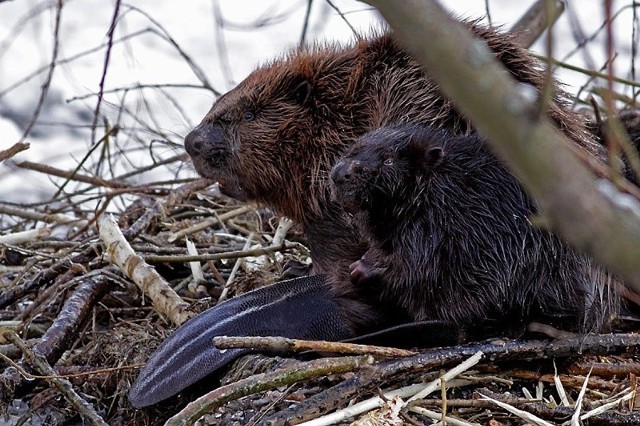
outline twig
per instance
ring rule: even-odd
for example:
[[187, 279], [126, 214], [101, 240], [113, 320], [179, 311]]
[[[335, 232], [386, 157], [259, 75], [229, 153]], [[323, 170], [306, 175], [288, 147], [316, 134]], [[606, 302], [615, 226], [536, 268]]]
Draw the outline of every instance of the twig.
[[190, 318], [192, 314], [188, 309], [189, 304], [182, 300], [165, 280], [158, 273], [154, 268], [145, 263], [143, 259], [135, 253], [125, 238], [113, 217], [109, 215], [101, 222], [100, 235], [112, 263], [118, 266], [140, 289], [146, 295], [151, 299], [156, 311], [167, 318], [176, 325], [180, 325]]
[[4, 235], [0, 235], [0, 244], [4, 244], [17, 245], [38, 240], [45, 239], [51, 235], [51, 229], [45, 226], [43, 227], [38, 227], [31, 230], [18, 232]]
[[93, 115], [93, 120], [91, 124], [91, 145], [95, 145], [95, 137], [97, 125], [99, 118], [102, 101], [105, 82], [110, 60], [113, 45], [113, 41], [116, 25], [119, 15], [121, 0], [116, 0], [115, 3], [114, 10], [107, 34], [107, 45], [102, 72], [99, 84], [98, 98], [96, 104]]
[[570, 406], [564, 387], [557, 372], [556, 364], [554, 359], [553, 365], [554, 369], [553, 381], [562, 405], [566, 407]]
[[595, 416], [599, 416], [610, 409], [617, 407], [623, 402], [636, 397], [636, 391], [630, 391], [623, 396], [615, 400], [596, 408], [589, 411], [580, 416], [580, 420], [584, 421], [585, 420]]
[[[103, 143], [103, 147], [107, 145], [109, 141], [109, 137], [116, 134], [120, 129], [120, 127], [116, 125], [109, 128], [97, 143], [93, 142], [91, 147], [87, 151], [83, 157], [78, 163], [72, 173], [66, 179], [57, 189], [56, 193], [52, 197], [52, 199], [56, 199], [63, 191], [66, 186], [73, 178], [83, 166], [85, 162], [89, 159], [93, 152]], [[117, 183], [122, 187], [126, 187], [128, 185]], [[94, 174], [99, 175], [99, 171], [97, 170]], [[92, 141], [94, 141], [94, 136], [92, 133]], [[92, 131], [96, 130], [94, 127]]]
[[62, 224], [67, 224], [74, 223], [77, 225], [82, 226], [88, 222], [84, 219], [57, 213], [50, 214], [26, 210], [21, 208], [16, 208], [1, 204], [0, 205], [0, 213], [15, 216], [22, 218], [49, 223]]
[[305, 12], [305, 16], [303, 22], [303, 26], [299, 42], [299, 46], [301, 47], [304, 45], [308, 29], [310, 18], [311, 11], [313, 3], [313, 0], [307, 0], [307, 6]]
[[441, 387], [441, 380], [445, 382], [451, 380], [479, 363], [483, 356], [482, 351], [478, 351], [471, 357], [445, 373], [440, 379], [432, 381], [419, 392], [411, 397], [407, 402], [408, 403], [422, 399]]
[[194, 233], [205, 229], [222, 222], [226, 220], [252, 211], [251, 207], [243, 206], [238, 208], [222, 214], [217, 217], [197, 224], [193, 226], [179, 231], [169, 236], [168, 239], [169, 242], [173, 242], [180, 238], [190, 235]]
[[26, 161], [18, 163], [15, 166], [22, 168], [31, 170], [46, 174], [80, 182], [87, 183], [92, 185], [113, 188], [127, 188], [127, 185], [121, 182], [106, 180], [100, 178], [62, 170], [48, 165]]
[[[202, 267], [200, 262], [189, 262], [189, 266], [191, 270], [192, 274], [192, 284], [190, 284], [189, 289], [194, 294], [198, 283], [204, 281], [204, 275]], [[191, 255], [198, 255], [197, 249], [194, 243], [188, 239], [186, 239], [186, 244], [187, 252]]]
[[60, 392], [67, 400], [78, 412], [82, 416], [88, 420], [94, 425], [105, 426], [109, 425], [98, 415], [93, 406], [77, 394], [69, 381], [58, 377], [52, 367], [39, 355], [35, 353], [13, 332], [3, 332], [3, 337], [12, 343], [21, 350], [25, 357], [36, 369], [42, 373], [53, 377], [47, 380], [57, 388]]
[[580, 417], [584, 396], [588, 385], [591, 372], [585, 377], [585, 378], [575, 403], [575, 410], [572, 416], [571, 421], [571, 426], [580, 426], [581, 422], [580, 421]]
[[354, 35], [357, 36], [359, 35], [357, 31], [338, 7], [334, 5], [334, 3], [330, 0], [325, 0], [334, 11], [336, 12], [349, 28]]
[[[437, 421], [442, 421], [443, 417], [441, 413], [439, 413], [420, 407], [410, 407], [409, 410], [416, 413]], [[444, 416], [444, 422], [446, 422], [446, 425], [457, 426], [480, 426], [480, 423], [472, 423], [448, 416]], [[440, 424], [445, 424], [441, 422]]]
[[524, 420], [537, 426], [554, 426], [553, 424], [546, 421], [528, 412], [521, 410], [503, 402], [494, 399], [484, 395], [481, 397], [492, 402], [500, 407]]
[[188, 65], [195, 75], [205, 88], [211, 91], [218, 96], [220, 93], [213, 88], [202, 69], [198, 67], [191, 57], [187, 54], [165, 28], [155, 19], [143, 10], [130, 4], [125, 5], [128, 9], [136, 12], [143, 16], [159, 29], [160, 33], [157, 34], [161, 36], [173, 46]]
[[177, 256], [163, 255], [147, 255], [143, 256], [144, 260], [151, 263], [172, 262], [178, 262], [182, 263], [187, 262], [197, 262], [213, 260], [230, 259], [258, 256], [276, 252], [298, 248], [300, 244], [294, 243], [288, 243], [275, 246], [260, 247], [255, 249], [206, 254], [192, 255], [181, 255]]
[[[218, 302], [219, 303], [226, 300], [229, 291], [232, 285], [238, 270], [244, 261], [247, 256], [238, 257], [224, 285], [221, 293], [219, 297]], [[254, 237], [254, 233], [250, 233], [243, 247], [242, 251], [244, 252], [248, 251], [251, 246]]]
[[75, 339], [80, 329], [92, 313], [92, 309], [102, 298], [110, 288], [110, 280], [109, 275], [99, 271], [78, 278], [80, 284], [66, 301], [57, 318], [34, 347], [34, 351], [45, 357], [48, 362], [55, 363], [68, 348]]
[[292, 367], [285, 368], [268, 373], [258, 374], [218, 388], [190, 403], [179, 413], [168, 420], [164, 426], [174, 426], [191, 424], [203, 415], [230, 401], [259, 392], [298, 382], [328, 375], [344, 373], [358, 369], [373, 363], [373, 358], [369, 356], [355, 357], [329, 358], [300, 363]]
[[29, 143], [16, 143], [8, 149], [0, 151], [0, 162], [1, 162], [7, 159], [11, 158], [20, 152], [26, 150], [30, 147]]
[[290, 218], [282, 217], [279, 221], [278, 226], [274, 234], [272, 239], [271, 244], [275, 246], [276, 245], [283, 244], [286, 237], [287, 233], [294, 223]]
[[49, 66], [48, 73], [42, 86], [39, 99], [34, 112], [20, 139], [19, 143], [22, 143], [29, 136], [39, 117], [41, 112], [50, 87], [56, 65], [57, 58], [59, 50], [59, 33], [60, 29], [61, 13], [63, 6], [63, 0], [56, 0], [56, 10], [55, 23], [53, 33], [53, 42], [52, 57]]
[[[554, 377], [550, 374], [542, 374], [537, 372], [519, 369], [511, 371], [511, 376], [513, 379], [528, 380], [534, 380], [539, 382], [554, 383]], [[583, 383], [582, 377], [572, 374], [559, 374], [558, 377], [564, 387], [570, 387], [575, 389], [579, 389]], [[590, 380], [589, 386], [594, 389], [598, 389], [609, 392], [615, 390], [617, 385], [611, 381], [598, 379], [593, 376]]]
[[358, 355], [366, 354], [374, 356], [387, 357], [401, 357], [415, 355], [417, 352], [402, 349], [349, 343], [322, 341], [315, 341], [285, 338], [283, 337], [256, 337], [248, 336], [244, 337], [226, 336], [219, 336], [213, 338], [213, 345], [219, 349], [250, 348], [257, 350], [278, 353], [310, 351]]
[[[550, 62], [554, 65], [573, 71], [593, 77], [597, 78], [608, 79], [609, 77], [607, 74], [600, 72], [579, 67], [556, 59], [541, 55], [531, 52], [530, 54], [535, 57], [541, 60]], [[615, 76], [611, 76], [612, 81], [633, 87], [640, 88], [640, 82], [630, 80]]]

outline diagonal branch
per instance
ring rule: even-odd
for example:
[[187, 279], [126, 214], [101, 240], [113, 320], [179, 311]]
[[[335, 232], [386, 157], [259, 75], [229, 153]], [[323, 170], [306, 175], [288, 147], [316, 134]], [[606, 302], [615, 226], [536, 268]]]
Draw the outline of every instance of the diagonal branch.
[[443, 92], [454, 99], [459, 108], [489, 140], [493, 149], [508, 165], [542, 207], [551, 228], [575, 247], [588, 253], [640, 291], [640, 267], [637, 256], [640, 251], [640, 202], [627, 194], [620, 193], [608, 180], [597, 178], [576, 156], [569, 141], [545, 118], [535, 114], [535, 100], [529, 100], [531, 91], [511, 79], [505, 69], [496, 61], [485, 43], [472, 37], [460, 24], [454, 22], [436, 1], [410, 0], [399, 2], [387, 2], [379, 0], [367, 0], [371, 4], [378, 7], [395, 31], [397, 36], [424, 65], [439, 83]]

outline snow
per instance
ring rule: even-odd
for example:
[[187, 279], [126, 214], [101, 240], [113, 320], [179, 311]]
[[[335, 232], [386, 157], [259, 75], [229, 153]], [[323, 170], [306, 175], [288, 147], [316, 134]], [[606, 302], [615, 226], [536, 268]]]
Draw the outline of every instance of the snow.
[[[201, 88], [203, 83], [168, 37], [192, 60], [217, 92], [224, 94], [259, 64], [266, 62], [299, 44], [307, 3], [303, 0], [286, 2], [245, 0], [223, 1], [188, 0], [177, 2], [138, 1], [121, 5], [105, 86], [104, 102], [100, 110], [111, 125], [118, 123], [122, 128], [114, 144], [123, 149], [139, 149], [141, 154], [132, 158], [138, 164], [149, 164], [147, 150], [154, 140], [155, 153], [162, 158], [181, 152], [182, 138], [207, 112], [215, 98], [214, 92]], [[0, 1], [0, 149], [5, 149], [18, 141], [36, 106], [51, 58], [56, 1]], [[14, 162], [28, 160], [66, 169], [73, 168], [91, 145], [89, 126], [93, 119], [106, 51], [103, 47], [57, 66], [37, 125], [27, 140], [32, 148], [15, 156]], [[95, 0], [67, 0], [62, 10], [58, 60], [67, 59], [106, 43], [115, 3]], [[46, 176], [4, 164], [0, 165], [0, 201], [37, 200], [57, 190]], [[321, 40], [347, 41], [353, 38], [352, 31], [326, 1], [318, 0], [313, 2], [306, 41]], [[618, 75], [629, 78], [632, 22], [631, 9], [626, 7], [616, 19], [615, 29], [618, 55], [615, 62]], [[380, 26], [378, 14], [366, 4], [352, 0], [333, 0], [359, 33]], [[508, 28], [534, 1], [491, 0], [489, 4], [493, 23]], [[602, 1], [569, 0], [568, 4], [579, 20], [589, 36], [603, 21]], [[555, 57], [564, 58], [576, 46], [569, 21], [570, 13], [564, 12], [555, 29]], [[589, 63], [598, 70], [605, 63], [603, 33], [587, 45], [588, 59], [582, 51], [565, 60], [579, 66]], [[483, 17], [486, 11], [484, 0], [451, 0], [442, 2], [457, 16], [471, 18]], [[574, 93], [585, 83], [587, 77], [571, 71], [559, 70], [558, 75]], [[138, 85], [195, 85], [200, 87], [183, 87], [134, 89]], [[44, 71], [11, 90], [7, 90], [41, 67]], [[121, 159], [115, 166], [120, 173], [132, 166]], [[544, 43], [538, 41], [533, 50], [544, 53]], [[103, 120], [99, 119], [98, 140], [104, 133]], [[616, 10], [631, 2], [618, 0]], [[223, 16], [224, 29], [214, 25]], [[149, 173], [144, 179], [160, 178]], [[184, 176], [193, 176], [194, 172], [186, 170]], [[119, 108], [124, 103], [128, 112]]]

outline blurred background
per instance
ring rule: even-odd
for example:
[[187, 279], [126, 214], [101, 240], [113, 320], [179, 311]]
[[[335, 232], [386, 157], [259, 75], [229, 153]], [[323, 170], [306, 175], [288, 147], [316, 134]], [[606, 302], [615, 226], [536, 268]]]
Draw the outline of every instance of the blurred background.
[[[366, 33], [384, 25], [376, 11], [364, 3], [351, 0], [250, 1], [246, 0], [188, 0], [177, 2], [137, 1], [133, 4], [92, 0], [44, 1], [0, 1], [0, 151], [20, 141], [29, 142], [31, 147], [0, 165], [0, 201], [47, 204], [55, 193], [66, 193], [66, 202], [87, 206], [101, 188], [83, 188], [84, 184], [33, 170], [35, 163], [119, 181], [124, 180], [130, 185], [146, 185], [196, 176], [186, 161], [175, 160], [182, 152], [182, 138], [200, 121], [218, 95], [229, 90], [257, 66], [303, 43], [335, 41], [346, 44], [357, 33]], [[566, 9], [553, 30], [553, 57], [576, 68], [557, 66], [556, 75], [583, 102], [593, 95], [600, 102], [597, 92], [607, 82], [589, 75], [587, 71], [602, 71], [606, 63], [604, 0], [568, 0]], [[635, 66], [639, 24], [632, 0], [617, 0], [612, 9], [616, 76], [637, 81]], [[509, 0], [446, 0], [442, 2], [454, 15], [500, 26], [507, 30], [533, 2]], [[619, 99], [635, 100], [639, 88], [618, 83]], [[548, 52], [543, 37], [532, 49], [545, 56]], [[115, 201], [122, 207], [128, 201], [125, 195]]]

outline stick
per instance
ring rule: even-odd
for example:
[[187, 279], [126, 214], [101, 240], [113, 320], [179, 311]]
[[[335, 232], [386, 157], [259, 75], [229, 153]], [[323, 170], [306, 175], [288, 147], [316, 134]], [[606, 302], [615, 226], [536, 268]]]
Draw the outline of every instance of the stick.
[[277, 337], [250, 337], [218, 336], [213, 339], [214, 346], [219, 349], [248, 348], [254, 349], [263, 352], [272, 352], [279, 353], [309, 351], [348, 354], [366, 354], [374, 356], [387, 357], [400, 357], [416, 355], [416, 352], [402, 349], [349, 343], [324, 341], [315, 341]]
[[155, 310], [175, 324], [180, 326], [193, 314], [188, 310], [189, 304], [182, 300], [165, 280], [159, 275], [155, 269], [146, 263], [140, 256], [135, 253], [125, 238], [113, 217], [109, 215], [101, 222], [100, 235], [112, 263], [118, 266], [124, 274], [132, 280], [152, 301]]
[[46, 380], [56, 387], [67, 400], [78, 412], [83, 417], [89, 420], [93, 425], [108, 426], [108, 424], [98, 415], [93, 406], [77, 394], [68, 380], [57, 377], [56, 373], [50, 365], [40, 355], [35, 353], [12, 331], [3, 333], [3, 337], [12, 343], [21, 350], [27, 360], [41, 373], [53, 377]]
[[203, 415], [228, 402], [248, 395], [301, 381], [333, 374], [339, 374], [355, 370], [371, 364], [374, 359], [369, 356], [356, 357], [329, 358], [300, 363], [292, 367], [285, 368], [268, 373], [258, 374], [218, 388], [190, 403], [180, 412], [166, 422], [164, 426], [190, 425]]

